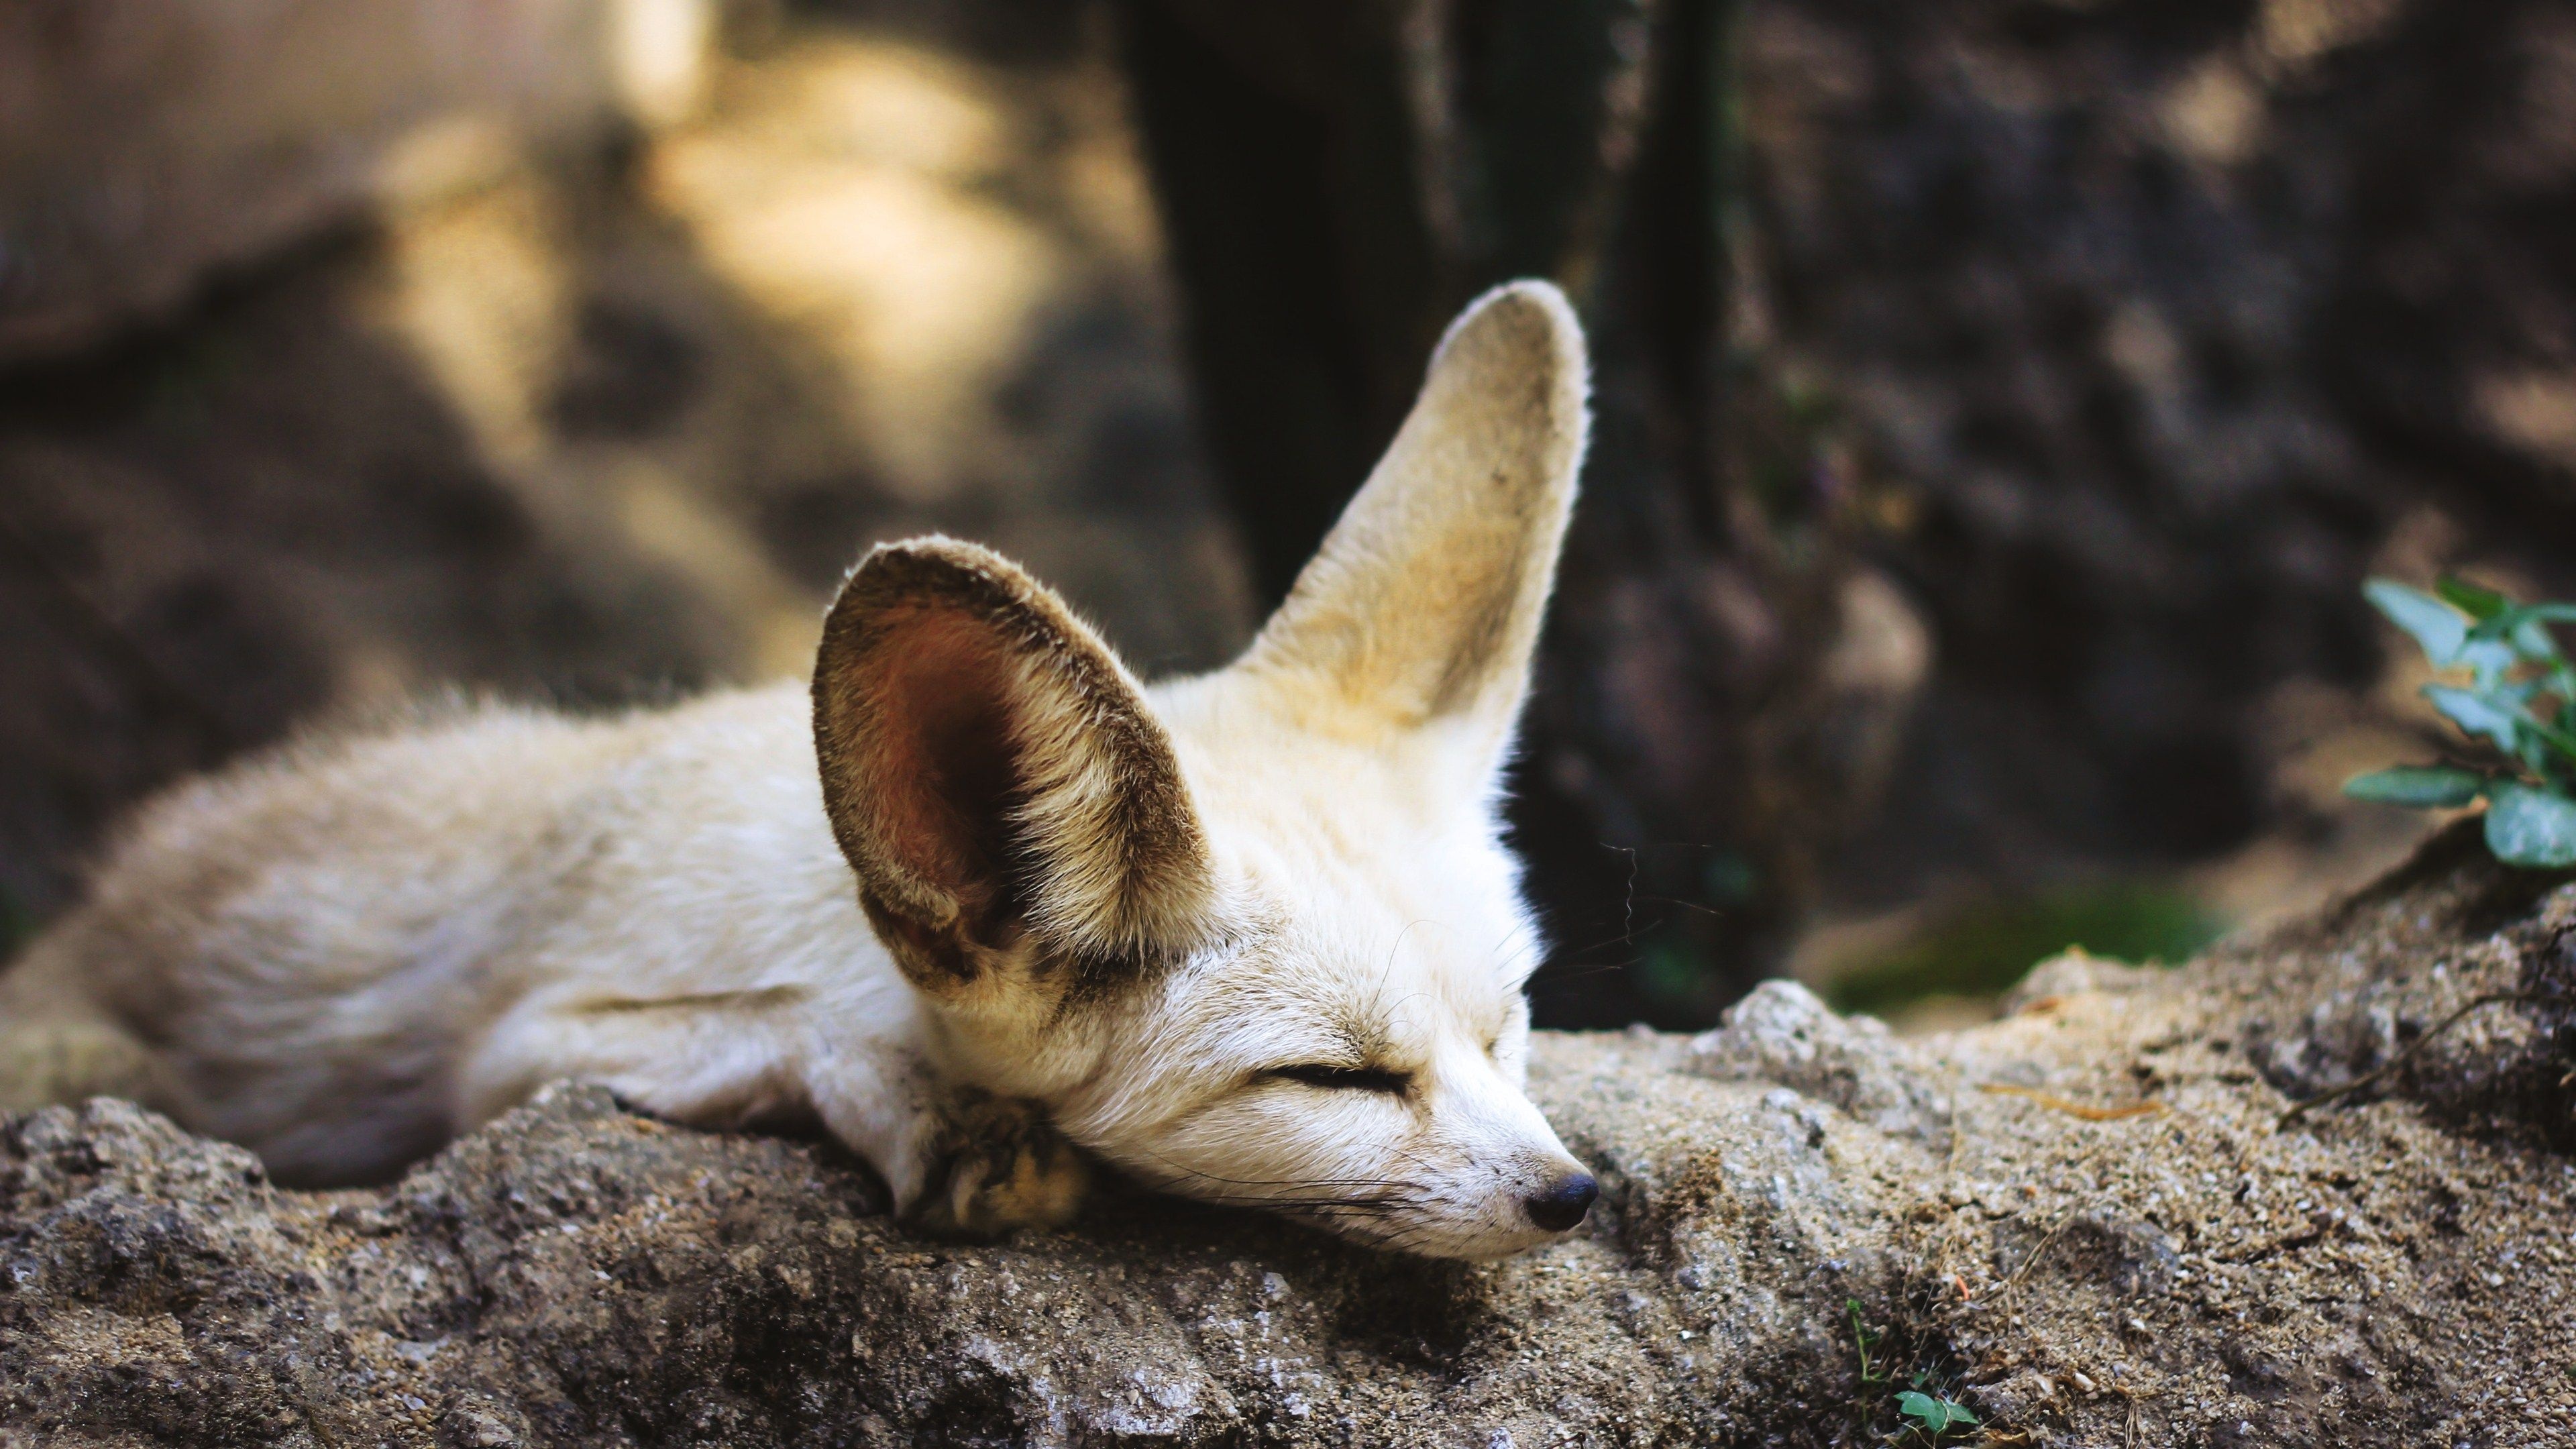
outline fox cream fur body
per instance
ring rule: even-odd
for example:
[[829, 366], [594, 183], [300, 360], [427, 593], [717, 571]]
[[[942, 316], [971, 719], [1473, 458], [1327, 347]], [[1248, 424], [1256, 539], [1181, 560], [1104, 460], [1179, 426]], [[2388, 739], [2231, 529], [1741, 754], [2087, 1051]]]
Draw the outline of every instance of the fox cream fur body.
[[1172, 1192], [1286, 1211], [1363, 1240], [1435, 1256], [1492, 1257], [1539, 1243], [1579, 1221], [1593, 1186], [1520, 1090], [1528, 1017], [1521, 990], [1540, 948], [1496, 815], [1500, 781], [1585, 442], [1585, 363], [1577, 324], [1553, 287], [1520, 283], [1484, 297], [1444, 339], [1413, 415], [1276, 616], [1234, 666], [1145, 688], [1051, 592], [991, 552], [940, 538], [879, 548], [853, 572], [828, 620], [814, 679], [600, 721], [490, 706], [389, 734], [322, 742], [181, 789], [145, 811], [87, 899], [0, 982], [0, 1107], [98, 1089], [124, 1092], [258, 1152], [283, 1181], [381, 1179], [560, 1076], [597, 1079], [647, 1111], [710, 1127], [808, 1115], [880, 1169], [902, 1210], [984, 1229], [1062, 1218], [1079, 1196], [1081, 1164], [1051, 1133]]

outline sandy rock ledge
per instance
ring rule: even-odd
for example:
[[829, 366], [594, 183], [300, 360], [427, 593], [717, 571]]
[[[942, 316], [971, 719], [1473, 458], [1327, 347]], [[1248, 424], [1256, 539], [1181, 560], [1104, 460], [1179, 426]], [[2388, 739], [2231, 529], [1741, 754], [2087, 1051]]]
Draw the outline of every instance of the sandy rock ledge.
[[[2047, 969], [2001, 1023], [1907, 1043], [1771, 986], [1705, 1038], [1556, 1034], [1538, 1043], [1533, 1090], [1609, 1189], [1589, 1231], [1556, 1249], [1486, 1268], [1395, 1260], [1262, 1219], [1128, 1193], [1101, 1202], [1077, 1231], [990, 1247], [923, 1242], [886, 1221], [866, 1172], [818, 1144], [681, 1130], [626, 1113], [598, 1089], [563, 1085], [382, 1191], [300, 1194], [270, 1187], [254, 1159], [115, 1100], [0, 1123], [0, 1445], [1240, 1445], [1864, 1444], [1896, 1426], [1894, 1394], [1918, 1373], [1979, 1411], [1996, 1443], [2561, 1445], [2576, 1441], [2576, 1181], [2567, 1082], [2576, 1048], [2576, 885], [2499, 870], [2453, 832], [2387, 881], [2322, 916], [2229, 944], [2182, 971], [2145, 975], [2078, 961]], [[2492, 992], [2525, 998], [2481, 1007], [2358, 1100], [2278, 1128], [2287, 1101], [2370, 1071], [2460, 1004]], [[1880, 1335], [1863, 1381], [1849, 1301]]]

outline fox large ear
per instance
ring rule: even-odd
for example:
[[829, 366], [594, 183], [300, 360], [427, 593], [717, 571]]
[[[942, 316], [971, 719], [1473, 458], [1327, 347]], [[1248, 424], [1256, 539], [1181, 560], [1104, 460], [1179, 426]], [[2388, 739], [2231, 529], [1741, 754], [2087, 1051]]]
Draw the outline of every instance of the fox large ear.
[[1549, 283], [1525, 280], [1487, 293], [1455, 322], [1435, 352], [1420, 396], [1393, 443], [1238, 667], [1305, 727], [1378, 739], [1445, 722], [1459, 723], [1484, 768], [1499, 760], [1527, 689], [1529, 666], [1571, 506], [1588, 430], [1586, 358], [1580, 327], [1562, 294]]
[[862, 901], [908, 977], [926, 990], [953, 994], [993, 974], [1033, 938], [1046, 955], [1096, 975], [1188, 951], [1209, 928], [1213, 884], [1205, 838], [1166, 734], [1115, 654], [1050, 591], [994, 552], [934, 537], [878, 548], [851, 574], [826, 620], [812, 692], [824, 801], [840, 847], [857, 874]]

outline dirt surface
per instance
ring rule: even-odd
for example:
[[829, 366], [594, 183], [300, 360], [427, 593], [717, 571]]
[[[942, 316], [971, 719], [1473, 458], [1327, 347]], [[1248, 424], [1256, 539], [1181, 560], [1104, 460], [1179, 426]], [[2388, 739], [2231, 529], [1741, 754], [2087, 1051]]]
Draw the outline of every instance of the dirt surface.
[[[1907, 1042], [1775, 982], [1709, 1035], [1541, 1034], [1532, 1089], [1607, 1188], [1590, 1226], [1561, 1246], [1488, 1267], [1393, 1259], [1260, 1218], [1113, 1191], [1074, 1230], [993, 1246], [926, 1242], [884, 1218], [871, 1176], [824, 1145], [683, 1130], [625, 1113], [597, 1089], [562, 1086], [383, 1190], [300, 1195], [270, 1187], [252, 1158], [113, 1100], [47, 1110], [0, 1125], [0, 1445], [449, 1444], [1860, 1444], [1897, 1427], [1895, 1395], [1913, 1382], [1972, 1407], [1995, 1443], [2546, 1445], [2576, 1437], [2575, 1275], [2567, 1072], [2576, 1065], [2576, 882], [2501, 871], [2455, 829], [2394, 877], [2331, 910], [2160, 974], [2070, 956], [2042, 968], [2001, 1023]], [[2462, 1004], [2495, 992], [2530, 998], [2479, 1007], [2378, 1085], [2282, 1127], [2289, 1101], [2385, 1063]], [[1865, 1382], [1854, 1318], [1872, 1334]]]

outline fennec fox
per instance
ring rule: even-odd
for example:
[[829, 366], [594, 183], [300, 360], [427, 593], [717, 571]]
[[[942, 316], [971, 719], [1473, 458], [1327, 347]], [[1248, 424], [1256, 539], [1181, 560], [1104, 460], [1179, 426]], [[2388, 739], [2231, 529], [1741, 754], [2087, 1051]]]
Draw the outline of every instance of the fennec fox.
[[827, 618], [812, 685], [729, 692], [669, 710], [589, 722], [496, 706], [392, 735], [324, 742], [180, 790], [148, 810], [80, 907], [0, 983], [17, 1102], [117, 1089], [259, 1153], [282, 1182], [378, 1180], [563, 1076], [598, 1080], [646, 1111], [713, 1127], [807, 1114], [881, 1171], [901, 1211], [981, 1232], [1064, 1218], [1082, 1189], [1081, 1159], [1046, 1127], [1147, 1182], [1190, 1197], [1271, 1207], [1367, 1242], [1427, 1255], [1489, 1259], [1552, 1239], [1583, 1219], [1595, 1185], [1521, 1091], [1535, 930], [1496, 820], [1499, 786], [1586, 439], [1586, 367], [1578, 325], [1555, 288], [1523, 282], [1483, 297], [1443, 339], [1414, 413], [1286, 601], [1238, 663], [1146, 689], [1054, 593], [984, 548], [935, 537], [875, 549], [850, 575]]

